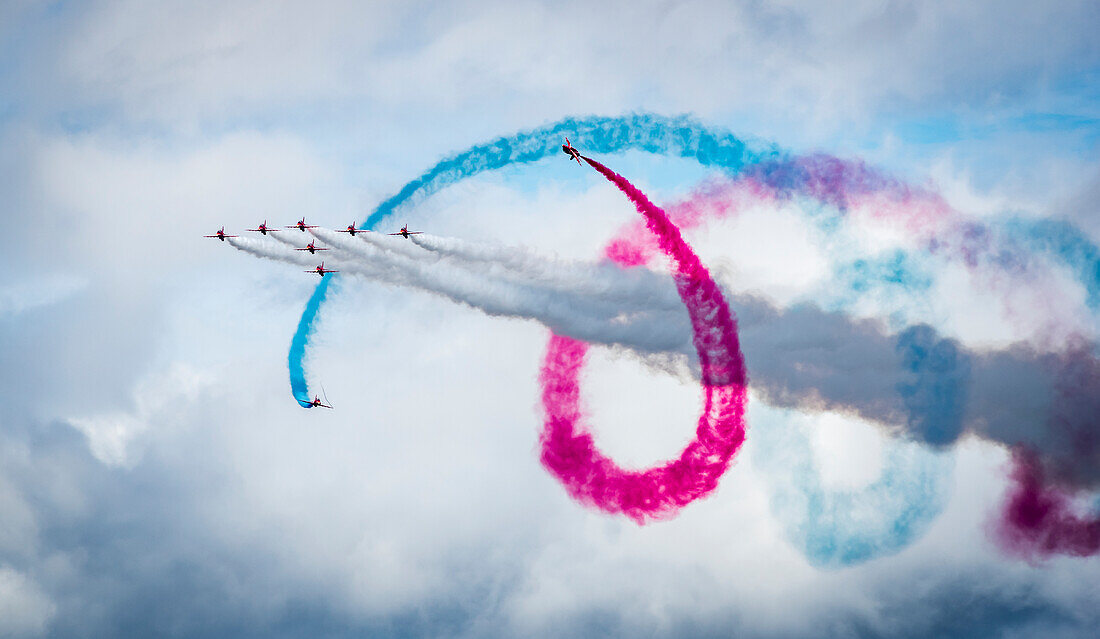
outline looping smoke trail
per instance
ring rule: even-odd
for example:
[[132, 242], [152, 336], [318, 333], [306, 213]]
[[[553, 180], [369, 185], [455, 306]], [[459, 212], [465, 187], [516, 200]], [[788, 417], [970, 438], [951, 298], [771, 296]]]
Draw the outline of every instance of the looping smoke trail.
[[556, 335], [552, 336], [540, 375], [545, 422], [541, 440], [543, 465], [562, 482], [572, 497], [608, 512], [620, 512], [640, 523], [673, 515], [679, 508], [712, 492], [745, 438], [744, 417], [747, 381], [734, 318], [715, 281], [666, 215], [627, 180], [596, 161], [583, 158], [631, 199], [664, 251], [673, 261], [676, 286], [691, 318], [705, 392], [705, 404], [694, 439], [675, 461], [644, 471], [626, 471], [598, 451], [591, 434], [581, 429], [579, 374], [588, 347], [583, 342]]
[[[720, 167], [731, 172], [737, 172], [747, 165], [781, 156], [782, 152], [774, 145], [755, 144], [753, 149], [744, 141], [728, 132], [709, 128], [688, 116], [670, 117], [648, 114], [635, 114], [621, 117], [566, 118], [539, 128], [523, 132], [474, 147], [441, 161], [400, 189], [397, 194], [379, 204], [362, 225], [369, 230], [404, 205], [414, 204], [450, 185], [478, 174], [516, 164], [531, 163], [558, 154], [558, 141], [568, 134], [581, 147], [600, 153], [613, 153], [629, 150], [637, 150], [692, 159], [704, 166]], [[288, 356], [288, 370], [293, 395], [302, 407], [311, 407], [304, 365], [308, 346], [316, 327], [317, 318], [330, 289], [339, 279], [338, 275], [323, 278], [307, 302], [292, 340]]]

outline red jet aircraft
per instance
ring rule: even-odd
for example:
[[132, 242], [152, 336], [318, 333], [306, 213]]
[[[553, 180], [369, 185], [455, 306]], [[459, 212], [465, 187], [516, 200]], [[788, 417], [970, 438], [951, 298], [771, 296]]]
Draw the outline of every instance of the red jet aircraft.
[[291, 229], [297, 228], [304, 233], [307, 229], [318, 228], [317, 226], [313, 225], [309, 225], [305, 224], [305, 217], [298, 221], [295, 225], [288, 226], [284, 228]]
[[301, 251], [309, 251], [312, 255], [317, 251], [329, 250], [328, 248], [320, 247], [315, 247], [315, 241], [311, 241], [306, 247], [302, 248], [297, 248], [294, 250]]
[[358, 233], [364, 233], [371, 232], [370, 230], [357, 228], [355, 227], [354, 222], [344, 230], [339, 230], [336, 232], [349, 233], [352, 237]]
[[565, 138], [566, 144], [562, 145], [562, 151], [567, 154], [570, 158], [576, 160], [582, 167], [581, 157], [578, 150], [572, 146], [567, 137]]
[[258, 228], [252, 229], [246, 229], [246, 230], [255, 232], [259, 232], [265, 236], [268, 232], [278, 232], [278, 229], [267, 228], [266, 220], [257, 227]]
[[326, 404], [322, 403], [319, 397], [315, 395], [315, 397], [311, 404], [312, 407], [320, 407], [329, 409], [333, 409], [333, 406]]
[[322, 277], [329, 273], [339, 272], [337, 270], [324, 269], [324, 262], [323, 262], [314, 269], [305, 271], [303, 272], [311, 273], [315, 273]]
[[220, 240], [224, 242], [226, 237], [239, 237], [235, 235], [226, 235], [224, 232], [224, 227], [222, 227], [216, 234], [212, 235], [206, 235], [203, 237], [211, 238], [215, 238]]
[[391, 233], [388, 235], [394, 236], [399, 235], [407, 239], [410, 235], [421, 234], [424, 232], [411, 232], [407, 230], [407, 224], [402, 227], [400, 231], [396, 233]]

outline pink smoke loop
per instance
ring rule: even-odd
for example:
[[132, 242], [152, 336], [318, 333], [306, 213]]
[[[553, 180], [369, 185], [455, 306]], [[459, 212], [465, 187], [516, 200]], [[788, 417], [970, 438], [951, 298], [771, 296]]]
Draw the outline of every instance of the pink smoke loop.
[[[623, 470], [596, 448], [592, 435], [582, 425], [579, 378], [588, 344], [562, 336], [552, 335], [540, 375], [545, 422], [541, 438], [543, 465], [556, 476], [575, 499], [610, 513], [623, 513], [641, 525], [650, 520], [670, 517], [687, 504], [712, 492], [746, 437], [744, 417], [747, 388], [747, 377], [739, 344], [736, 320], [717, 285], [668, 216], [627, 180], [593, 159], [583, 158], [628, 196], [642, 215], [660, 250], [672, 260], [677, 289], [688, 310], [694, 332], [693, 339], [700, 361], [705, 399], [695, 438], [675, 460], [644, 471]], [[625, 253], [640, 256], [633, 264], [644, 263], [648, 258], [626, 249]]]

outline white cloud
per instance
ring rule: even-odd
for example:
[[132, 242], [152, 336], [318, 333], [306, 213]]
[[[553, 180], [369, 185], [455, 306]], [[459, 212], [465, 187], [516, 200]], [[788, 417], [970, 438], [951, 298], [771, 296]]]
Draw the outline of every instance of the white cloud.
[[7, 566], [0, 565], [0, 637], [28, 637], [41, 635], [56, 612], [56, 606], [39, 588], [36, 584], [21, 573]]

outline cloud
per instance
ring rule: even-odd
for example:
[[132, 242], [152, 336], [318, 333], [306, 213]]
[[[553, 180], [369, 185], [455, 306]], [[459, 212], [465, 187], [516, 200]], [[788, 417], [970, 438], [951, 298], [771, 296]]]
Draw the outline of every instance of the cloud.
[[0, 636], [13, 637], [41, 635], [56, 612], [56, 606], [39, 588], [36, 584], [27, 579], [25, 575], [6, 566], [0, 565]]

